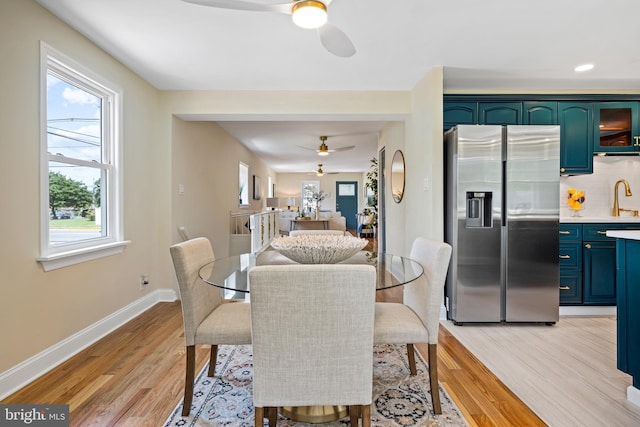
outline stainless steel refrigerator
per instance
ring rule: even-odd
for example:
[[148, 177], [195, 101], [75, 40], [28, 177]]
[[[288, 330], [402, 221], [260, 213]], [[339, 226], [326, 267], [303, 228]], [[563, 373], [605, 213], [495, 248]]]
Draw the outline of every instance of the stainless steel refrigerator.
[[453, 246], [452, 257], [447, 279], [445, 304], [448, 318], [458, 325], [467, 322], [542, 322], [550, 324], [557, 322], [559, 311], [559, 126], [505, 126], [459, 125], [445, 133], [445, 240]]

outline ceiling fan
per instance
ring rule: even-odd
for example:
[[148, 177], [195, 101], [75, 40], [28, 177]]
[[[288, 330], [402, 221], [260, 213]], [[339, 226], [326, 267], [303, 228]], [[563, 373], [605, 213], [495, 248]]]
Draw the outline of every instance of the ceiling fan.
[[318, 164], [318, 169], [313, 171], [314, 172], [310, 172], [309, 175], [315, 174], [317, 176], [322, 176], [326, 174], [337, 174], [340, 172], [324, 172], [323, 168], [322, 170], [323, 164]]
[[352, 57], [356, 51], [354, 46], [350, 39], [343, 31], [327, 22], [327, 8], [333, 0], [296, 0], [288, 3], [272, 4], [263, 4], [240, 0], [181, 0], [186, 2], [206, 6], [225, 9], [291, 14], [293, 22], [302, 28], [318, 30], [320, 41], [327, 51], [339, 57]]
[[309, 150], [313, 150], [317, 151], [318, 155], [323, 156], [330, 155], [328, 153], [351, 150], [356, 146], [347, 146], [333, 149], [329, 149], [326, 143], [328, 136], [320, 136], [321, 143], [319, 147], [316, 149], [300, 146], [299, 147]]

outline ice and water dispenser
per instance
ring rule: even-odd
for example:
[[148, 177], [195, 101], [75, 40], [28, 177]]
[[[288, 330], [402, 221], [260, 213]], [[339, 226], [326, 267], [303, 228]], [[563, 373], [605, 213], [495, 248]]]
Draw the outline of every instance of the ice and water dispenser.
[[492, 192], [475, 192], [471, 191], [466, 193], [466, 228], [488, 228], [492, 227]]

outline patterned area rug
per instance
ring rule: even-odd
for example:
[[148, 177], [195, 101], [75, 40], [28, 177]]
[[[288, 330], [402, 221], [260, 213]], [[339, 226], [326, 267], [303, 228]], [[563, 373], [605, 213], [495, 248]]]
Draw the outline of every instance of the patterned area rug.
[[[406, 346], [383, 345], [374, 347], [372, 426], [380, 427], [403, 426], [468, 426], [461, 414], [444, 389], [440, 388], [442, 415], [433, 415], [429, 388], [428, 367], [419, 355], [416, 359], [418, 375], [410, 377], [406, 353]], [[195, 392], [191, 412], [188, 417], [181, 417], [182, 401], [174, 410], [172, 414], [166, 422], [164, 427], [181, 426], [219, 426], [252, 427], [254, 423], [254, 412], [252, 400], [252, 346], [220, 346], [215, 377], [206, 377], [207, 365], [198, 376], [194, 388]], [[287, 427], [319, 426], [319, 424], [311, 424], [292, 421], [279, 415], [278, 427]], [[350, 425], [348, 417], [331, 423], [322, 424], [322, 426], [341, 427]]]

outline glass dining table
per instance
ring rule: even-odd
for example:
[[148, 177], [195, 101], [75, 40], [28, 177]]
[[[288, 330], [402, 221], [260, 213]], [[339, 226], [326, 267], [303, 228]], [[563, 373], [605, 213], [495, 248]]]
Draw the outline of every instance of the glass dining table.
[[[248, 281], [248, 272], [253, 266], [260, 265], [287, 264], [297, 264], [275, 250], [268, 249], [258, 254], [250, 253], [239, 254], [217, 259], [202, 266], [199, 271], [199, 277], [207, 283], [225, 290], [225, 298], [244, 298], [250, 291], [250, 285]], [[376, 267], [376, 290], [383, 290], [407, 284], [414, 281], [425, 273], [420, 263], [407, 257], [385, 253], [381, 253], [365, 251], [361, 251], [340, 263], [345, 264], [367, 264]]]
[[[202, 266], [199, 271], [199, 276], [205, 283], [224, 289], [224, 299], [249, 299], [250, 289], [248, 278], [248, 272], [254, 265], [297, 264], [275, 250], [269, 249], [258, 254], [246, 253], [217, 259]], [[408, 284], [414, 281], [424, 274], [421, 264], [407, 257], [385, 253], [362, 251], [342, 262], [344, 264], [367, 264], [376, 267], [376, 290], [384, 290]], [[306, 406], [304, 407], [286, 407], [280, 408], [280, 412], [287, 418], [302, 422], [315, 423], [324, 423], [340, 419], [348, 415], [347, 406]]]

